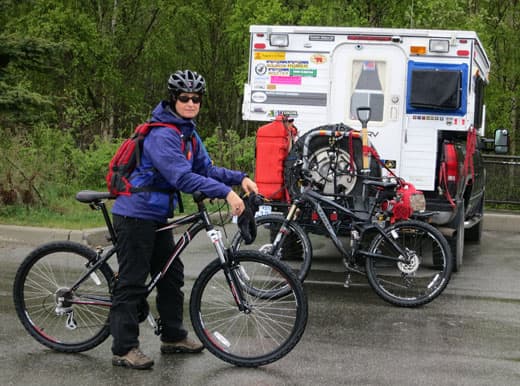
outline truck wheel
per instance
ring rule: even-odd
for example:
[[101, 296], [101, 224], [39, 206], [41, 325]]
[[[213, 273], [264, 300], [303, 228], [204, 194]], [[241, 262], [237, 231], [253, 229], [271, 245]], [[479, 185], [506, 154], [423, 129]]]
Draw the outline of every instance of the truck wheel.
[[479, 205], [479, 213], [481, 216], [480, 221], [476, 224], [470, 228], [465, 230], [465, 240], [470, 242], [479, 243], [481, 239], [482, 235], [483, 225], [484, 219], [483, 215], [484, 209], [484, 198], [483, 196]]
[[454, 261], [453, 267], [453, 271], [455, 272], [459, 271], [461, 267], [463, 262], [464, 244], [464, 225], [465, 207], [464, 202], [461, 202], [457, 209], [457, 213], [453, 221], [451, 222], [450, 227], [455, 229], [455, 232], [452, 237], [448, 238]]

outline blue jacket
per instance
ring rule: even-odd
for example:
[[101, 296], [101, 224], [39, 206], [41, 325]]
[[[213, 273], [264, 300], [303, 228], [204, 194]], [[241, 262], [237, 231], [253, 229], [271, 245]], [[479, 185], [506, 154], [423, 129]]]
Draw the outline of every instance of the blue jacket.
[[[130, 178], [133, 187], [146, 187], [150, 186], [163, 190], [163, 192], [143, 192], [133, 193], [129, 196], [119, 196], [116, 200], [112, 209], [113, 214], [162, 222], [173, 216], [173, 211], [176, 204], [176, 196], [164, 192], [175, 189], [187, 193], [200, 191], [210, 198], [225, 198], [231, 189], [231, 185], [239, 185], [244, 177], [245, 173], [214, 166], [200, 138], [197, 133], [194, 121], [181, 118], [174, 114], [167, 102], [163, 101], [156, 106], [152, 113], [152, 122], [162, 122], [174, 124], [183, 134], [187, 138], [194, 135], [197, 142], [192, 156], [188, 160], [181, 148], [181, 138], [177, 131], [167, 127], [154, 127], [144, 140], [140, 166], [135, 169]], [[186, 145], [191, 149], [192, 141], [187, 141]]]

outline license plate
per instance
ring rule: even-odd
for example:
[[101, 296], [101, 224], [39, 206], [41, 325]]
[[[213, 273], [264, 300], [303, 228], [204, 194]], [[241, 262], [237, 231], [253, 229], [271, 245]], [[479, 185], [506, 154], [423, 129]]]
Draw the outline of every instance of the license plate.
[[255, 217], [261, 216], [268, 215], [272, 213], [272, 207], [269, 205], [260, 205], [259, 208], [260, 209], [256, 212]]

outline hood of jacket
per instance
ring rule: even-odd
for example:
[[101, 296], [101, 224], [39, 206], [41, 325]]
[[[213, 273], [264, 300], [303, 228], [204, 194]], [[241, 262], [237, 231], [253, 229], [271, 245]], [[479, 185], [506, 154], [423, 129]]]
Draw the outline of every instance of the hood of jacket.
[[185, 119], [177, 115], [170, 106], [169, 101], [162, 101], [152, 110], [151, 122], [158, 122], [169, 123], [173, 124], [180, 129], [184, 136], [191, 137], [196, 128], [196, 124], [194, 120], [190, 119]]

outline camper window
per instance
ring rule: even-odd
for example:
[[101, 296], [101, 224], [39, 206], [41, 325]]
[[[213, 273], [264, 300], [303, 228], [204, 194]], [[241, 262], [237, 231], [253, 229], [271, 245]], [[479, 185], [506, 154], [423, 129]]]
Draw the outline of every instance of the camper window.
[[467, 106], [467, 86], [468, 68], [466, 64], [430, 63], [423, 63], [410, 61], [408, 71], [407, 106], [407, 113], [441, 114], [460, 115], [466, 114]]
[[473, 122], [474, 127], [478, 129], [482, 127], [484, 118], [484, 94], [486, 83], [481, 77], [477, 77], [475, 84], [475, 107], [474, 124]]
[[410, 105], [415, 108], [421, 108], [447, 110], [455, 110], [460, 107], [461, 97], [461, 75], [460, 71], [433, 70], [413, 70], [412, 75], [411, 93], [410, 100]]
[[351, 92], [349, 118], [353, 120], [357, 119], [357, 108], [369, 106], [371, 109], [371, 121], [383, 121], [384, 105], [384, 96], [386, 80], [385, 78], [386, 68], [386, 63], [382, 61], [354, 61], [352, 65], [352, 82], [353, 88]]

